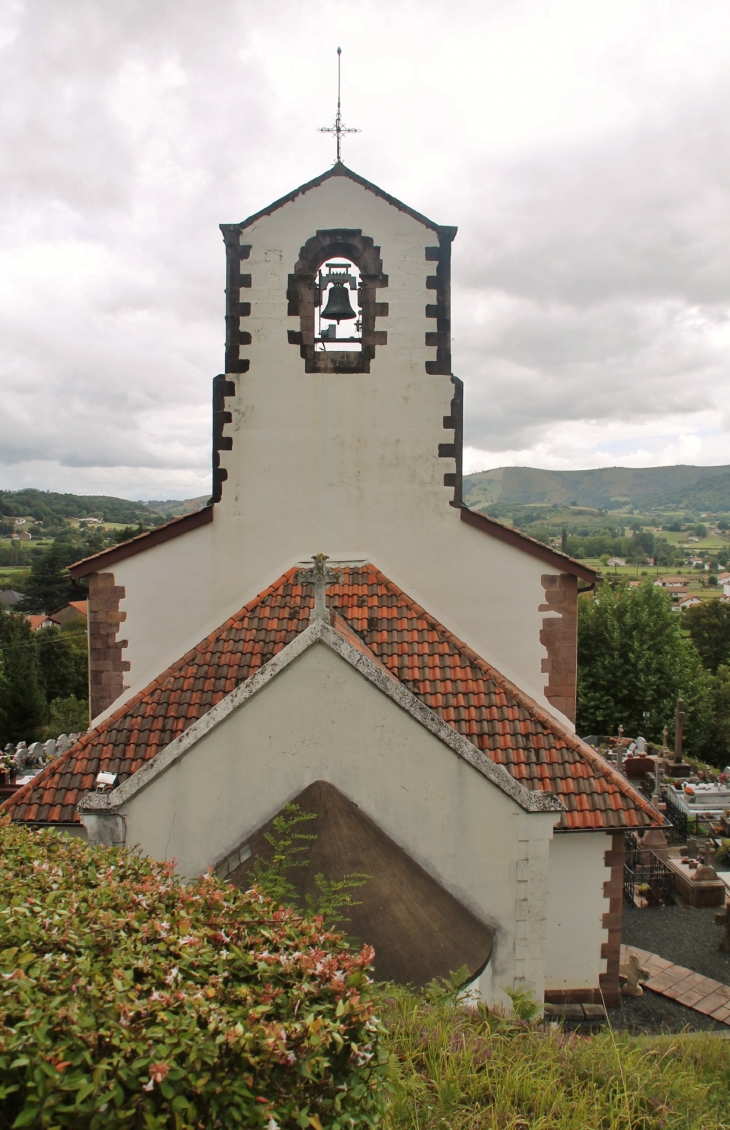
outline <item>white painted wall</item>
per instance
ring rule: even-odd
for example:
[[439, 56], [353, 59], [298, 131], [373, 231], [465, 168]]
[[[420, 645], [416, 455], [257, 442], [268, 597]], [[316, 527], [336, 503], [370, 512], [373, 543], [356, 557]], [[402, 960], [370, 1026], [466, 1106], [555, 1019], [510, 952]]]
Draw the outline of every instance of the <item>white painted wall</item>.
[[548, 859], [555, 813], [527, 813], [328, 648], [318, 643], [195, 745], [184, 756], [123, 806], [127, 828], [126, 841], [159, 859], [177, 857], [179, 872], [192, 878], [225, 857], [306, 786], [320, 778], [331, 782], [350, 798], [448, 890], [497, 930], [493, 955], [478, 985], [488, 1002], [504, 1001], [503, 987], [523, 982], [542, 994], [545, 969]]
[[[425, 287], [437, 264], [425, 261], [425, 248], [438, 243], [434, 232], [349, 179], [337, 176], [257, 222], [241, 236], [252, 251], [241, 267], [252, 275], [252, 289], [240, 291], [253, 313], [239, 322], [254, 338], [240, 353], [251, 360], [249, 373], [229, 375], [238, 392], [225, 405], [232, 413], [233, 450], [220, 455], [229, 475], [212, 524], [115, 565], [116, 584], [125, 585], [127, 619], [120, 634], [129, 640], [130, 696], [298, 561], [322, 550], [334, 559], [371, 561], [457, 635], [547, 709], [541, 663], [547, 652], [539, 641], [544, 594], [540, 579], [551, 567], [464, 524], [449, 502], [454, 491], [443, 486], [443, 473], [454, 470], [454, 460], [438, 459], [438, 443], [451, 442], [453, 434], [442, 427], [454, 391], [449, 377], [426, 375], [424, 364], [436, 355], [423, 341], [436, 322], [425, 318], [425, 307], [436, 295]], [[287, 316], [287, 281], [304, 242], [320, 228], [359, 227], [379, 245], [389, 285], [376, 296], [389, 304], [389, 316], [376, 324], [388, 332], [388, 345], [377, 347], [370, 374], [306, 374], [298, 346], [289, 345], [286, 330], [299, 328], [299, 320]]]
[[599, 974], [606, 971], [606, 960], [601, 958], [601, 945], [608, 940], [608, 931], [602, 927], [602, 915], [609, 912], [609, 899], [603, 897], [603, 883], [610, 879], [610, 868], [604, 865], [604, 854], [612, 845], [611, 836], [604, 833], [557, 833], [550, 846], [547, 944], [546, 989], [598, 988]]

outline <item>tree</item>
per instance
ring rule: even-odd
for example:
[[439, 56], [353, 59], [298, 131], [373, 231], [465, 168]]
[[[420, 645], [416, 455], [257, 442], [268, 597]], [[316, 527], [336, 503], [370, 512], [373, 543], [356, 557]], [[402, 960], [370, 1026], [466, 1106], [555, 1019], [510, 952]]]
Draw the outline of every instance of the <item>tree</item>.
[[683, 618], [684, 625], [689, 629], [690, 635], [705, 667], [715, 674], [721, 664], [730, 663], [730, 606], [714, 600], [705, 602], [688, 609]]
[[41, 629], [34, 636], [46, 699], [49, 704], [58, 698], [73, 696], [86, 699], [88, 695], [88, 666], [86, 633], [84, 628], [79, 626], [79, 621], [71, 621], [63, 630], [53, 626]]
[[[683, 636], [680, 616], [671, 612], [671, 596], [648, 580], [633, 589], [622, 583], [613, 588], [603, 584], [591, 599], [579, 600], [578, 675], [577, 725], [580, 733], [615, 733], [621, 722], [628, 734], [641, 734], [653, 740], [661, 740], [663, 726], [672, 722], [677, 697], [681, 694], [685, 703], [685, 732], [688, 750], [699, 750], [709, 718], [709, 680], [692, 640]], [[651, 712], [647, 723], [642, 717], [645, 711]]]
[[116, 530], [112, 532], [111, 536], [116, 543], [120, 544], [147, 532], [148, 527], [139, 522], [137, 527], [127, 526], [120, 530]]
[[63, 698], [57, 698], [50, 704], [50, 718], [43, 735], [47, 738], [56, 738], [63, 733], [83, 732], [87, 730], [89, 725], [89, 713], [87, 697], [85, 693], [82, 698], [73, 695]]
[[730, 760], [730, 666], [720, 665], [715, 674], [710, 677], [710, 718], [700, 752], [707, 761], [719, 766], [727, 765]]
[[65, 572], [67, 566], [79, 558], [78, 548], [74, 545], [55, 541], [50, 549], [37, 556], [33, 562], [30, 575], [25, 585], [26, 597], [23, 603], [24, 610], [37, 613], [45, 612], [49, 613], [74, 599], [79, 599], [79, 591], [72, 580]]
[[640, 530], [635, 532], [631, 540], [634, 552], [637, 556], [654, 555], [655, 541], [655, 534], [651, 531], [644, 531]]
[[0, 614], [0, 649], [3, 655], [2, 678], [0, 682], [0, 745], [21, 740], [35, 740], [47, 718], [48, 708], [43, 691], [42, 678], [35, 641], [28, 622], [24, 616], [2, 610]]

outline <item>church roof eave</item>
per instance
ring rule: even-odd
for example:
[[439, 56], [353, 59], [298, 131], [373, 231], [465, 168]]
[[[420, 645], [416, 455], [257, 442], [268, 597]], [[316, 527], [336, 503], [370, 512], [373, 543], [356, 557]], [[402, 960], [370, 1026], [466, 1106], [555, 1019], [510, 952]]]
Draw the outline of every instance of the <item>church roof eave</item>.
[[236, 230], [243, 231], [260, 219], [271, 214], [333, 177], [340, 176], [346, 177], [372, 193], [433, 231], [451, 240], [456, 236], [457, 227], [439, 225], [353, 171], [341, 162], [336, 162], [333, 167], [257, 212], [241, 222], [232, 224], [221, 224], [220, 228], [224, 233]]
[[462, 503], [460, 507], [460, 516], [461, 520], [489, 535], [558, 568], [561, 572], [570, 574], [588, 582], [591, 587], [600, 579], [600, 574], [583, 563], [519, 531], [509, 527], [477, 511], [472, 510]]
[[173, 539], [201, 526], [213, 521], [213, 505], [209, 504], [200, 510], [184, 515], [117, 545], [101, 551], [77, 562], [68, 567], [68, 571], [75, 579], [110, 567], [119, 561], [135, 555], [162, 543]]

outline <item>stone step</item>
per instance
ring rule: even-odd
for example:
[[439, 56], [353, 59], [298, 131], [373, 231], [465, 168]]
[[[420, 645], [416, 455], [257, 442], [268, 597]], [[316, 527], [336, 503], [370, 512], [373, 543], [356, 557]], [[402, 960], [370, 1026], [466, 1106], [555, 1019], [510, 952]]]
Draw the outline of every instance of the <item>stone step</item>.
[[606, 1010], [602, 1004], [544, 1004], [544, 1018], [549, 1021], [567, 1021], [573, 1023], [602, 1023], [606, 1021]]

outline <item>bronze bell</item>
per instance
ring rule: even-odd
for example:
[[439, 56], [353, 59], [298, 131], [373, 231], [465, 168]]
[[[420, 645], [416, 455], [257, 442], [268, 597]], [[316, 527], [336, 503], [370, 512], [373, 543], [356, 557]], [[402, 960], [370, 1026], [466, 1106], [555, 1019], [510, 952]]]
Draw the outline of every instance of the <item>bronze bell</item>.
[[320, 316], [325, 320], [340, 322], [342, 320], [353, 319], [358, 316], [350, 304], [347, 288], [341, 283], [333, 283], [330, 290], [327, 304]]

